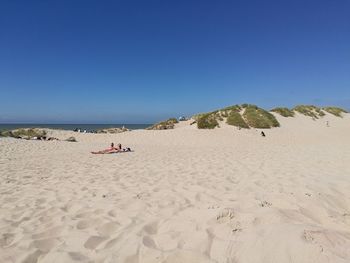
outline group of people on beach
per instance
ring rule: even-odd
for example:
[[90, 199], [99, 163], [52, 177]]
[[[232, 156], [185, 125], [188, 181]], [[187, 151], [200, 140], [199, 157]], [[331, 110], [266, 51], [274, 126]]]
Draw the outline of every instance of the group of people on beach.
[[129, 147], [123, 148], [122, 149], [122, 145], [120, 143], [115, 147], [113, 142], [112, 142], [109, 148], [108, 148], [104, 150], [98, 151], [94, 151], [90, 153], [95, 154], [109, 154], [123, 152], [131, 152], [131, 149]]

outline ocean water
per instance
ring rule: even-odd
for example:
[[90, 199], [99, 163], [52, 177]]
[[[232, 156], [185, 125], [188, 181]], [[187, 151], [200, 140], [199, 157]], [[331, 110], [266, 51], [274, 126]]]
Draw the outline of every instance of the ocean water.
[[89, 132], [90, 131], [107, 128], [123, 127], [134, 130], [135, 129], [144, 129], [152, 125], [150, 124], [0, 124], [0, 130], [8, 130], [22, 128], [36, 128], [34, 127], [41, 128], [57, 129], [64, 130], [73, 130], [77, 128], [83, 131], [85, 130]]

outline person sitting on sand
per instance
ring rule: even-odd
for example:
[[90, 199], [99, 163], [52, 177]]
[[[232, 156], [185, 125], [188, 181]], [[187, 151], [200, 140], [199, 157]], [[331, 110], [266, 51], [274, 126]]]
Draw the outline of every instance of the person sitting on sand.
[[114, 143], [111, 143], [111, 146], [108, 148], [104, 150], [92, 152], [90, 153], [97, 154], [105, 154], [116, 153], [120, 151], [121, 151], [121, 144], [118, 144], [118, 148], [114, 147]]
[[117, 147], [118, 148], [114, 148], [119, 152], [131, 152], [131, 148], [127, 147], [126, 148], [122, 148], [122, 145], [119, 143]]
[[131, 148], [127, 147], [126, 148], [122, 148], [122, 146], [119, 142], [118, 146], [118, 150], [121, 152], [131, 152]]

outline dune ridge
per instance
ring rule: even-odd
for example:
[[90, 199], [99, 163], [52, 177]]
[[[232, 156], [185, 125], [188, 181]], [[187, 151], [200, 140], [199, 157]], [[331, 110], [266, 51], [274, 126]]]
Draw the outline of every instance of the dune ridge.
[[[129, 262], [226, 262], [234, 263], [341, 262], [350, 262], [350, 140], [348, 134], [350, 126], [350, 115], [344, 112], [342, 119], [327, 113], [316, 121], [296, 112], [294, 118], [288, 118], [272, 113], [281, 124], [279, 128], [266, 130], [266, 138], [261, 137], [258, 129], [238, 129], [219, 121], [220, 129], [202, 130], [190, 124], [191, 120], [177, 123], [174, 130], [138, 130], [117, 134], [85, 134], [66, 131], [48, 130], [48, 135], [62, 139], [72, 136], [78, 138], [76, 143], [61, 141], [34, 141], [0, 137], [0, 250], [1, 262]], [[135, 152], [109, 155], [91, 155], [90, 151], [107, 147], [110, 142], [119, 143], [132, 148]]]

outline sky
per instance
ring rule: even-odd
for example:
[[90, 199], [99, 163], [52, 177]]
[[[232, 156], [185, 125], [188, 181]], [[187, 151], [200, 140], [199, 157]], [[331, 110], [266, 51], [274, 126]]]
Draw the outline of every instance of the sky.
[[163, 119], [209, 111], [239, 103], [252, 103], [268, 109], [277, 106], [292, 107], [297, 104], [336, 105], [350, 109], [350, 0], [295, 0], [291, 1], [277, 0], [194, 1], [186, 0], [95, 1], [91, 0], [30, 1], [2, 0], [0, 4], [0, 123], [24, 122], [45, 123], [152, 123]]

